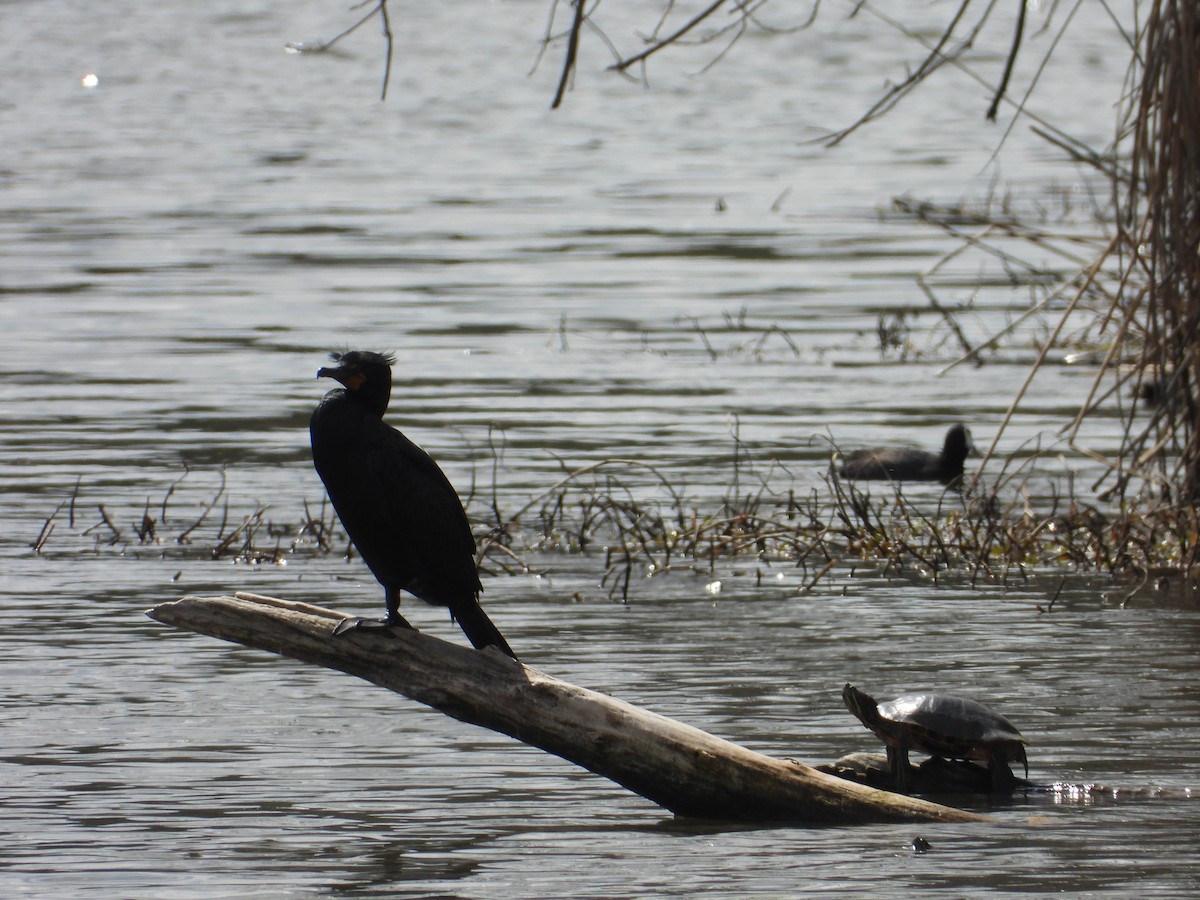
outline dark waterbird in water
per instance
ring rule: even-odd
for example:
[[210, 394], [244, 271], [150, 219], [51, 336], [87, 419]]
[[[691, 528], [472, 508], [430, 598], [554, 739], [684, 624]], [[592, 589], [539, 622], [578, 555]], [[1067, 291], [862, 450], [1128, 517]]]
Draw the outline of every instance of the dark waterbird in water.
[[852, 451], [839, 458], [837, 471], [840, 477], [853, 480], [936, 481], [948, 485], [962, 478], [965, 459], [973, 449], [970, 433], [964, 425], [956, 424], [947, 432], [941, 453], [905, 448], [884, 448]]
[[445, 474], [425, 451], [383, 420], [391, 395], [393, 357], [368, 350], [330, 354], [337, 366], [321, 368], [316, 375], [334, 379], [344, 387], [330, 391], [312, 413], [310, 433], [314, 465], [329, 494], [330, 500], [353, 544], [385, 591], [386, 620], [347, 619], [333, 632], [339, 634], [357, 627], [412, 627], [399, 613], [400, 591], [406, 591], [432, 605], [446, 606], [475, 648], [493, 646], [515, 659], [515, 654], [477, 602], [481, 587], [475, 563], [475, 542], [461, 502]]

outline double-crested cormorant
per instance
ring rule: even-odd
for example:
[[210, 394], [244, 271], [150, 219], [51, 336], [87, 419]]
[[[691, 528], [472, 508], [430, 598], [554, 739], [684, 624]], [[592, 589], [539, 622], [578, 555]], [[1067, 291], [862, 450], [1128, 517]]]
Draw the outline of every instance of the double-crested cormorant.
[[916, 449], [886, 448], [853, 451], [841, 457], [838, 473], [840, 477], [855, 480], [938, 481], [948, 485], [961, 478], [964, 470], [964, 461], [973, 448], [970, 433], [961, 423], [949, 428], [940, 454]]
[[318, 377], [331, 377], [344, 387], [328, 393], [314, 411], [309, 425], [314, 465], [329, 494], [331, 502], [356, 549], [385, 590], [387, 617], [383, 622], [348, 619], [334, 633], [369, 625], [411, 627], [398, 611], [402, 589], [432, 605], [446, 606], [475, 648], [493, 646], [515, 659], [515, 654], [477, 602], [481, 586], [475, 564], [475, 542], [458, 495], [442, 471], [427, 453], [382, 419], [390, 401], [392, 357], [368, 350], [330, 354], [337, 367], [320, 368]]

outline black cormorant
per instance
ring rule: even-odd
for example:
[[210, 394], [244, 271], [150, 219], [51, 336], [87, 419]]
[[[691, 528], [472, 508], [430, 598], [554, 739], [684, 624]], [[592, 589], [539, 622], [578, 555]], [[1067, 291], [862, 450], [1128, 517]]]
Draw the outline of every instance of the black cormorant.
[[481, 586], [475, 564], [475, 542], [461, 502], [445, 474], [425, 451], [382, 420], [390, 401], [392, 357], [369, 350], [330, 354], [337, 367], [320, 368], [318, 377], [331, 377], [344, 387], [330, 391], [312, 413], [310, 433], [314, 465], [327, 490], [333, 506], [356, 549], [385, 590], [387, 619], [379, 623], [349, 618], [335, 629], [335, 634], [364, 625], [412, 627], [399, 613], [401, 589], [433, 605], [446, 606], [475, 648], [493, 646], [515, 659], [515, 654], [477, 602]]
[[967, 428], [959, 423], [949, 428], [940, 454], [916, 449], [886, 448], [853, 451], [841, 457], [838, 467], [838, 476], [852, 480], [938, 481], [948, 485], [962, 478], [966, 458], [973, 448], [970, 434]]

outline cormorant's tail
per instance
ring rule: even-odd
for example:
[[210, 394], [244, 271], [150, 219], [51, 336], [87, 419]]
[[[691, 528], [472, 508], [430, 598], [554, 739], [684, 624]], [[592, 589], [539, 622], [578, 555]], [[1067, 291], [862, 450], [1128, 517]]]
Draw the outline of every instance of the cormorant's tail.
[[477, 602], [452, 606], [451, 613], [466, 636], [475, 648], [482, 649], [488, 646], [492, 646], [514, 659], [518, 659], [502, 635]]

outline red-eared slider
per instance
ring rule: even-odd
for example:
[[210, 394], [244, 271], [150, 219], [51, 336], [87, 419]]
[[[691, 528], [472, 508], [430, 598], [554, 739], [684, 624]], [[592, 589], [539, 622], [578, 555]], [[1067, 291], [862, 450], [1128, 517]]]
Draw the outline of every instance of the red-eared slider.
[[933, 481], [950, 484], [962, 478], [966, 458], [974, 448], [968, 428], [957, 423], [947, 431], [941, 453], [936, 453], [917, 449], [885, 448], [858, 450], [841, 455], [837, 461], [839, 477], [854, 480]]
[[1009, 766], [1010, 761], [1022, 762], [1028, 778], [1028, 764], [1025, 749], [1026, 740], [1008, 720], [979, 703], [951, 695], [930, 693], [905, 695], [884, 703], [878, 703], [869, 695], [847, 683], [843, 690], [843, 699], [850, 711], [887, 746], [888, 761], [898, 790], [907, 790], [909, 778], [908, 750], [917, 750], [943, 758], [981, 761], [986, 763], [992, 778], [992, 789], [997, 792], [1011, 792], [1016, 783]]

